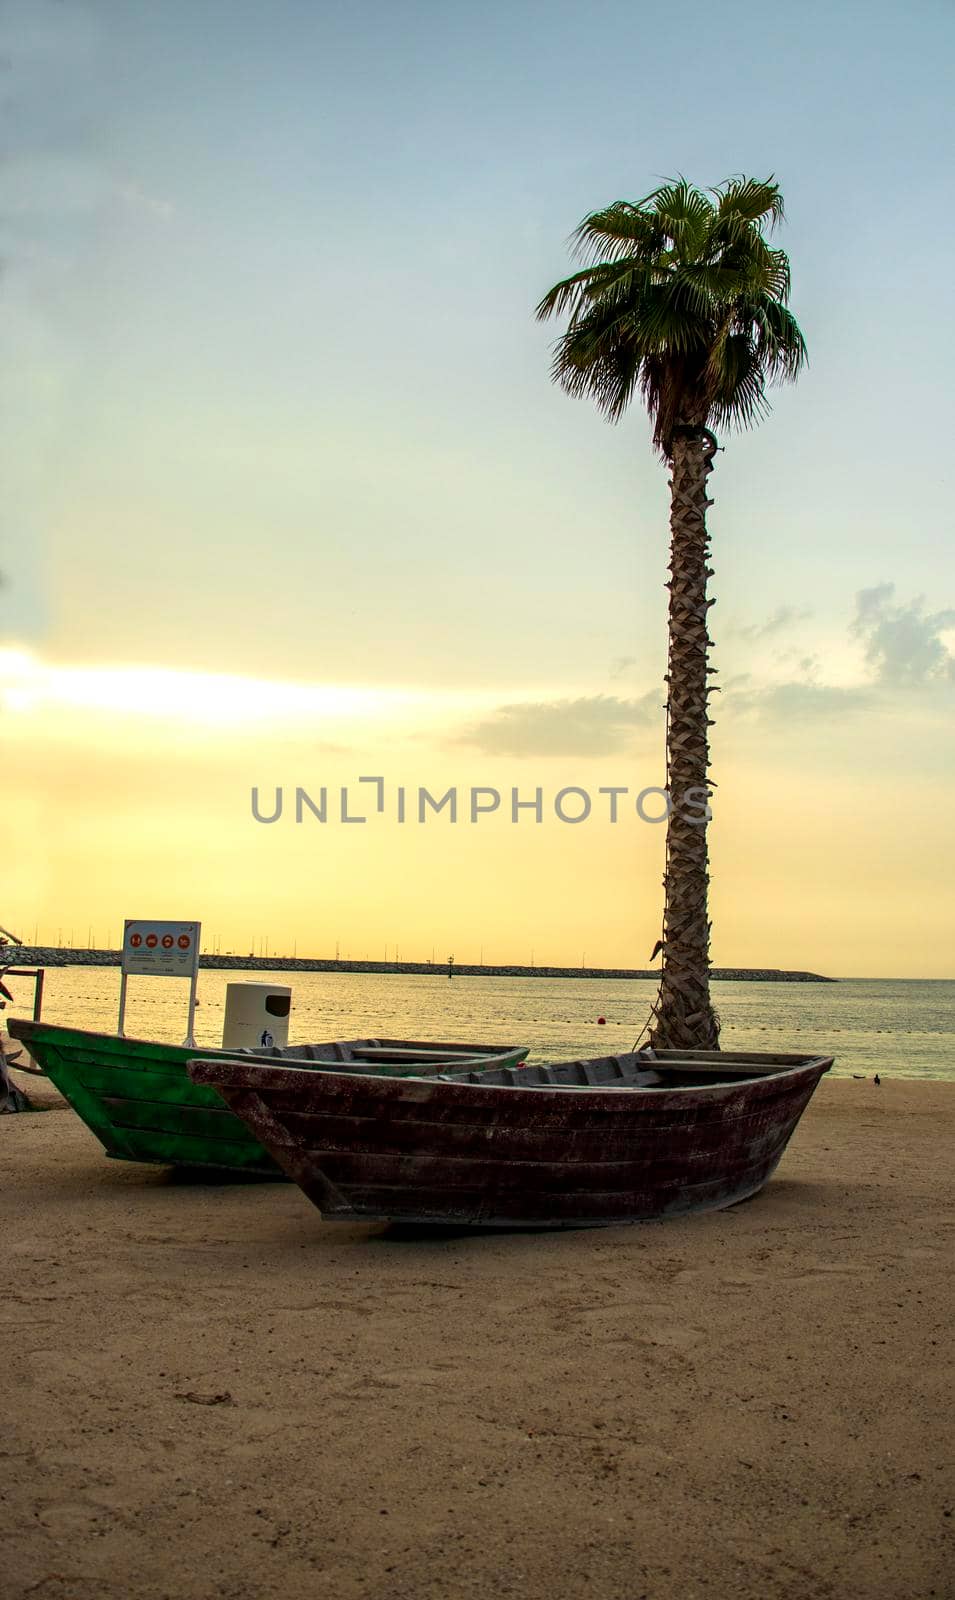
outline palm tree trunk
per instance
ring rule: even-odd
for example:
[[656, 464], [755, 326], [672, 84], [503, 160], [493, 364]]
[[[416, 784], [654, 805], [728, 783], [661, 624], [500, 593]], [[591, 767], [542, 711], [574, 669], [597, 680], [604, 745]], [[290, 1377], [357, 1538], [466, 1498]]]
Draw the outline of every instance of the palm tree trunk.
[[667, 787], [670, 798], [667, 837], [662, 977], [649, 1041], [656, 1048], [718, 1049], [719, 1024], [709, 994], [709, 950], [707, 818], [704, 807], [709, 788], [708, 652], [707, 593], [709, 542], [706, 528], [707, 482], [717, 441], [703, 426], [687, 426], [676, 429], [671, 452], [671, 533], [668, 670]]

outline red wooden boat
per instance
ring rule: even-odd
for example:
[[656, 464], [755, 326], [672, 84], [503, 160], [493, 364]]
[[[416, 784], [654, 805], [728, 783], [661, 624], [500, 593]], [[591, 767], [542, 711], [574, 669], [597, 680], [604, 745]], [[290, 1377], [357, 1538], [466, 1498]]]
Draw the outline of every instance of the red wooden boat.
[[214, 1088], [328, 1220], [370, 1219], [489, 1226], [580, 1226], [639, 1221], [727, 1207], [756, 1194], [771, 1176], [831, 1057], [708, 1052], [648, 1052], [554, 1064], [460, 1069], [427, 1079], [310, 1072], [225, 1057], [189, 1062], [192, 1080]]

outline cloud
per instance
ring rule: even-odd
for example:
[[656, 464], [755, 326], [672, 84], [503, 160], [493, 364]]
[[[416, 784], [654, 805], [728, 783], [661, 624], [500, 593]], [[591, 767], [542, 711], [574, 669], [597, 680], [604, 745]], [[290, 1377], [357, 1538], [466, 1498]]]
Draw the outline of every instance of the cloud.
[[[955, 639], [950, 646], [945, 634], [955, 631], [955, 608], [929, 612], [922, 597], [904, 604], [895, 601], [895, 586], [887, 583], [858, 591], [848, 634], [864, 644], [865, 680], [841, 684], [824, 681], [826, 655], [793, 648], [775, 656], [777, 682], [746, 672], [732, 674], [722, 686], [724, 693], [712, 702], [714, 717], [753, 717], [777, 727], [814, 721], [834, 723], [874, 711], [897, 712], [908, 705], [906, 692], [918, 687], [927, 702], [929, 689], [941, 690], [955, 684]], [[608, 695], [506, 704], [497, 708], [455, 740], [496, 756], [606, 756], [627, 748], [636, 729], [662, 725], [665, 685], [631, 699]], [[810, 617], [811, 611], [783, 604], [763, 622], [734, 628], [736, 635], [751, 642], [767, 639]], [[618, 657], [610, 666], [615, 679], [637, 666], [633, 657]], [[941, 704], [932, 696], [936, 712]]]
[[863, 642], [866, 662], [874, 672], [876, 682], [887, 687], [911, 687], [955, 680], [955, 656], [942, 635], [955, 628], [955, 610], [949, 609], [931, 613], [926, 611], [924, 597], [920, 596], [906, 605], [894, 603], [895, 587], [891, 582], [860, 590], [856, 596], [856, 612], [850, 631]]
[[457, 742], [473, 745], [489, 755], [526, 756], [602, 756], [612, 754], [626, 747], [634, 730], [662, 722], [665, 689], [661, 686], [632, 701], [603, 695], [545, 702], [518, 703], [499, 707], [486, 719], [472, 726]]
[[26, 221], [58, 219], [73, 223], [77, 217], [95, 215], [114, 208], [168, 222], [175, 209], [170, 201], [149, 191], [133, 176], [114, 177], [100, 161], [71, 153], [37, 153], [25, 152], [8, 161], [5, 168], [5, 209], [9, 217]]
[[829, 685], [807, 680], [798, 680], [763, 687], [755, 691], [744, 691], [727, 701], [727, 707], [743, 713], [755, 711], [769, 720], [780, 722], [806, 721], [821, 717], [830, 720], [870, 709], [880, 701], [879, 693], [872, 685]]
[[812, 614], [809, 609], [800, 609], [785, 605], [778, 608], [765, 622], [746, 625], [732, 624], [728, 630], [733, 635], [752, 642], [775, 635], [796, 623], [808, 619]]
[[[812, 653], [798, 659], [799, 677], [790, 681], [757, 684], [750, 680], [732, 680], [738, 689], [725, 704], [742, 715], [755, 714], [770, 721], [801, 721], [816, 717], [831, 719], [873, 709], [908, 708], [911, 690], [919, 689], [921, 707], [939, 706], [938, 695], [955, 684], [955, 653], [945, 635], [955, 632], [955, 608], [929, 612], [922, 596], [906, 603], [896, 602], [894, 584], [885, 583], [857, 591], [849, 635], [862, 643], [868, 681], [852, 684], [830, 684], [821, 680], [821, 656]], [[781, 661], [796, 654], [786, 652]]]
[[168, 221], [174, 214], [175, 208], [171, 202], [163, 197], [149, 192], [134, 179], [128, 178], [113, 185], [113, 192], [118, 200], [132, 211], [142, 212], [161, 221]]

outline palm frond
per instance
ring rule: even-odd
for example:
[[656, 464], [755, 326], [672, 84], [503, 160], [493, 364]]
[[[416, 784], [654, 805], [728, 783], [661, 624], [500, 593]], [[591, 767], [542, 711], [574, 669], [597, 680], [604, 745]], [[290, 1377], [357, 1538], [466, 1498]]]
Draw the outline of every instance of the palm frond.
[[712, 416], [719, 426], [730, 420], [740, 427], [751, 427], [767, 410], [764, 373], [757, 358], [753, 340], [746, 333], [731, 333], [722, 343], [718, 353], [718, 365], [713, 359], [717, 352], [712, 353], [708, 375], [712, 382]]
[[567, 312], [573, 322], [595, 301], [616, 302], [631, 302], [651, 281], [651, 272], [641, 261], [610, 261], [586, 268], [557, 284], [539, 304], [535, 311], [538, 320], [545, 320], [552, 315]]
[[670, 225], [671, 230], [687, 224], [699, 230], [709, 220], [713, 209], [712, 203], [705, 194], [688, 183], [685, 178], [681, 177], [660, 187], [641, 203], [641, 208], [648, 208], [666, 225]]
[[583, 260], [615, 259], [623, 255], [654, 253], [663, 247], [665, 236], [658, 219], [629, 202], [619, 201], [586, 217], [572, 233], [570, 241], [573, 254]]
[[783, 198], [774, 177], [770, 175], [766, 180], [760, 180], [738, 177], [727, 181], [712, 191], [718, 196], [717, 213], [721, 219], [735, 213], [750, 222], [757, 223], [768, 217], [770, 230], [783, 221], [785, 215]]
[[759, 307], [761, 333], [757, 345], [757, 352], [770, 377], [793, 380], [808, 361], [808, 353], [802, 332], [795, 318], [788, 308], [767, 295]]
[[732, 178], [712, 191], [700, 191], [681, 176], [663, 184], [638, 203], [619, 200], [585, 217], [571, 237], [574, 253], [587, 264], [555, 285], [535, 308], [540, 321], [558, 314], [567, 318], [567, 328], [554, 347], [553, 377], [568, 393], [589, 395], [610, 420], [617, 421], [639, 389], [650, 414], [657, 446], [667, 455], [677, 426], [702, 426], [709, 416], [720, 425], [750, 426], [766, 411], [766, 384], [793, 379], [807, 359], [805, 340], [787, 305], [791, 286], [788, 256], [765, 237], [784, 217], [783, 199], [775, 179]]

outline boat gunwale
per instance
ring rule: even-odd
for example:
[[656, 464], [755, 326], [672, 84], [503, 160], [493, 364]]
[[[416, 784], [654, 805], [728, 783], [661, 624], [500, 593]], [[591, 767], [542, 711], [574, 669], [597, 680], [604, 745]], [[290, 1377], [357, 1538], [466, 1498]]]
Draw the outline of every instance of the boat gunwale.
[[[536, 1097], [534, 1102], [555, 1100], [568, 1105], [575, 1090], [587, 1095], [587, 1103], [599, 1110], [601, 1097], [607, 1096], [608, 1108], [620, 1104], [620, 1096], [658, 1102], [665, 1096], [703, 1095], [706, 1099], [723, 1098], [736, 1092], [815, 1074], [818, 1080], [834, 1064], [834, 1056], [803, 1057], [796, 1064], [731, 1080], [688, 1085], [664, 1085], [512, 1084], [474, 1083], [459, 1075], [413, 1075], [385, 1078], [370, 1072], [312, 1074], [303, 1068], [251, 1058], [191, 1058], [186, 1065], [191, 1081], [212, 1087], [251, 1092], [295, 1090], [305, 1080], [322, 1079], [319, 1089], [329, 1096], [339, 1087], [350, 1086], [353, 1095], [356, 1087], [367, 1081], [390, 1100], [408, 1098], [407, 1090], [424, 1086], [431, 1093], [416, 1098], [431, 1099], [436, 1093], [443, 1099], [453, 1099], [445, 1090], [464, 1090], [478, 1104], [495, 1102], [502, 1093], [509, 1094], [513, 1091]], [[264, 1067], [269, 1076], [265, 1082], [242, 1082], [239, 1073], [250, 1068], [258, 1074]], [[201, 1067], [236, 1069], [218, 1082], [211, 1072], [201, 1072]], [[649, 1069], [665, 1065], [658, 1057], [644, 1062]], [[556, 1067], [576, 1064], [576, 1058], [569, 1062], [536, 1063]], [[588, 1058], [590, 1065], [620, 1057]]]
[[[410, 1056], [427, 1053], [426, 1064], [442, 1061], [458, 1070], [495, 1065], [495, 1058], [527, 1053], [525, 1047], [515, 1044], [468, 1044], [446, 1041], [413, 1041], [371, 1036], [354, 1039], [308, 1041], [270, 1048], [272, 1054], [219, 1046], [197, 1046], [85, 1029], [34, 1019], [11, 1017], [5, 1024], [10, 1035], [29, 1046], [30, 1042], [57, 1044], [67, 1035], [80, 1041], [94, 1041], [121, 1049], [128, 1046], [175, 1052], [177, 1065], [187, 1065], [194, 1059], [242, 1061], [262, 1066], [283, 1066], [293, 1061], [305, 1063], [292, 1070], [308, 1072], [326, 1065], [324, 1059], [284, 1054], [297, 1050], [342, 1046], [352, 1049], [406, 1050]], [[328, 1060], [328, 1067], [349, 1065], [346, 1060]], [[375, 1072], [370, 1070], [360, 1076], [375, 1077]]]

